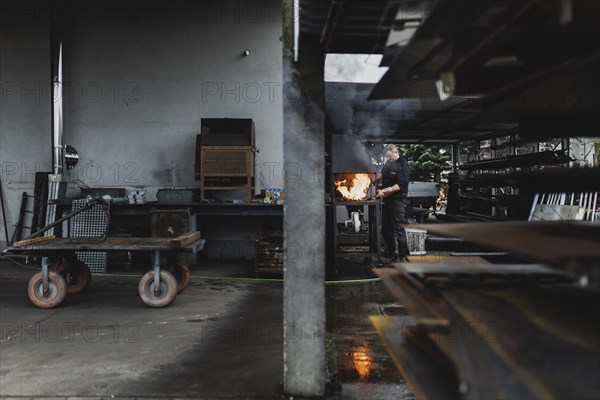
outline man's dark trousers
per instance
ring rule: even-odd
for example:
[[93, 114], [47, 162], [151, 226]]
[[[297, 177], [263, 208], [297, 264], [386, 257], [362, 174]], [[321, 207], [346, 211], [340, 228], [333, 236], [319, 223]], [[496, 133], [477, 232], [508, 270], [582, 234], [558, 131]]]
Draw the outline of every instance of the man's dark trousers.
[[388, 249], [388, 254], [390, 258], [405, 257], [409, 255], [406, 232], [402, 225], [404, 222], [405, 208], [405, 204], [403, 199], [399, 197], [387, 198], [383, 200], [383, 214], [382, 223], [383, 237]]

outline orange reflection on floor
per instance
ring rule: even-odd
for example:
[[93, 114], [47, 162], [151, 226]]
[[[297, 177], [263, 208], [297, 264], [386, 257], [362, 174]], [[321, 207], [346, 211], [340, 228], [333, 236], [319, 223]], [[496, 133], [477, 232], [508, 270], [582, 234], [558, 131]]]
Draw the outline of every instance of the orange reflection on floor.
[[353, 351], [352, 356], [353, 361], [355, 370], [358, 372], [360, 379], [364, 379], [368, 377], [371, 371], [372, 359], [368, 353], [368, 349], [365, 345], [360, 345]]

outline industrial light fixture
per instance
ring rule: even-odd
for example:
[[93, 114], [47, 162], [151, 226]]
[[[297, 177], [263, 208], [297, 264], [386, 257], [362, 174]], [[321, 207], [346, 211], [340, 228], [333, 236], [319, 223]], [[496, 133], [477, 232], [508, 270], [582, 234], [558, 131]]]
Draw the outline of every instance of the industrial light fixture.
[[436, 82], [436, 87], [440, 100], [443, 101], [454, 95], [456, 90], [456, 81], [454, 73], [450, 72], [442, 72], [439, 78]]
[[65, 159], [65, 163], [67, 170], [71, 170], [72, 169], [77, 165], [79, 160], [79, 156], [77, 151], [73, 146], [67, 145], [66, 144], [64, 153]]
[[489, 88], [480, 85], [479, 82], [469, 80], [469, 78], [466, 78], [465, 73], [458, 75], [454, 72], [443, 72], [439, 74], [439, 79], [435, 81], [436, 90], [441, 101], [444, 101], [451, 97], [458, 96], [465, 98], [477, 99], [485, 95], [489, 89]]

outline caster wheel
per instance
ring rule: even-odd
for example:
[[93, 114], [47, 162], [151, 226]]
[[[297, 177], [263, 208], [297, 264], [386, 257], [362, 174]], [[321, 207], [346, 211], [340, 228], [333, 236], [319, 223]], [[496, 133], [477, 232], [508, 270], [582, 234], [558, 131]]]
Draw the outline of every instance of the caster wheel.
[[178, 285], [176, 280], [171, 273], [164, 271], [160, 271], [160, 286], [158, 291], [155, 291], [154, 278], [154, 271], [149, 271], [140, 280], [138, 288], [140, 297], [144, 303], [151, 307], [159, 308], [168, 306], [175, 298], [177, 294], [177, 289]]
[[58, 265], [55, 270], [57, 272], [63, 276], [67, 284], [67, 294], [78, 294], [84, 292], [89, 287], [91, 280], [91, 272], [84, 262], [77, 260], [78, 261], [64, 262]]
[[190, 273], [190, 268], [184, 263], [180, 261], [177, 261], [173, 269], [172, 275], [173, 275], [177, 282], [177, 292], [178, 294], [184, 291], [189, 285], [191, 280]]
[[48, 291], [44, 296], [43, 285], [43, 281], [42, 272], [38, 272], [30, 279], [28, 287], [28, 294], [29, 298], [36, 307], [47, 309], [56, 307], [64, 300], [67, 294], [67, 284], [64, 278], [58, 273], [54, 271], [49, 271], [48, 275]]

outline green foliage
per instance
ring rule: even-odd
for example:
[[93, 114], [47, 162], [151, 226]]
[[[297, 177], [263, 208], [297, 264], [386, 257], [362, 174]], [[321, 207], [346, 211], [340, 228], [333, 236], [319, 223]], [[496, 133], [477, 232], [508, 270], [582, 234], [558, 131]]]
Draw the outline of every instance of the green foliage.
[[449, 146], [415, 144], [399, 145], [400, 151], [408, 160], [411, 171], [411, 181], [435, 181], [439, 182], [442, 172], [450, 169], [451, 153]]
[[594, 145], [595, 153], [598, 156], [600, 156], [600, 138], [593, 138], [592, 141]]

